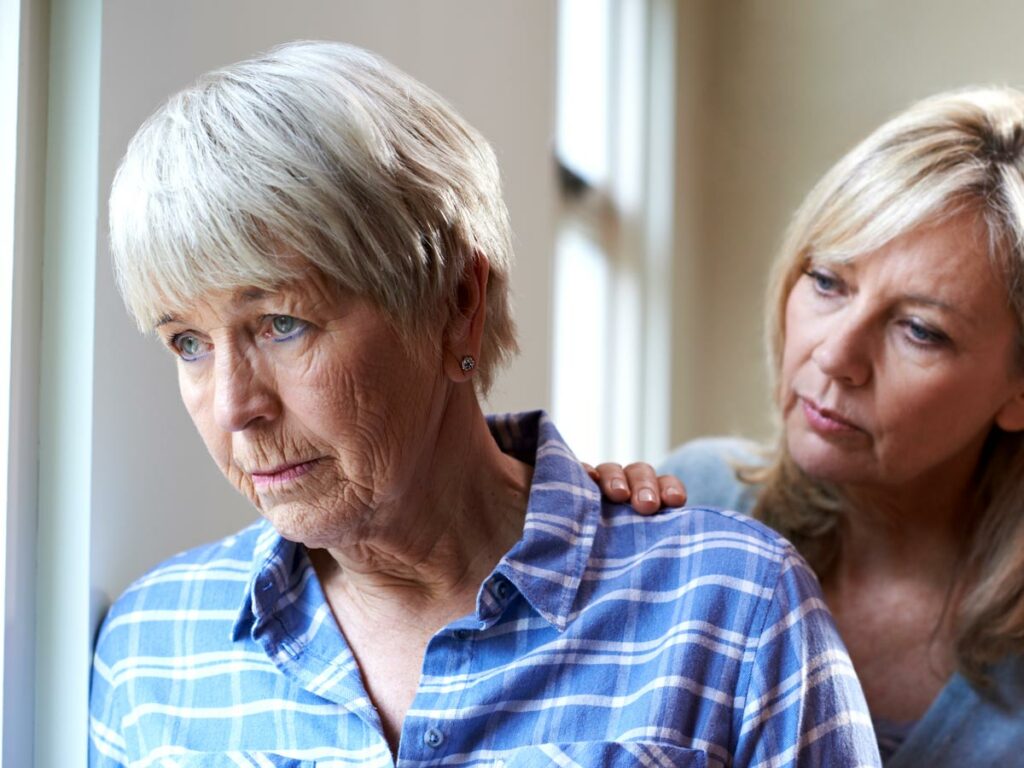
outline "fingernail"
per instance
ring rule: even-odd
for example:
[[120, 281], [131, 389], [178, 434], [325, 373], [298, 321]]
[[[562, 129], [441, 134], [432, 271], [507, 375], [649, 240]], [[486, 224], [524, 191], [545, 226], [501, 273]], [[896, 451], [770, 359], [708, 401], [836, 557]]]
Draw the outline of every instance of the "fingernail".
[[638, 496], [639, 501], [646, 503], [654, 502], [657, 498], [655, 494], [652, 490], [648, 488], [644, 488], [639, 491]]
[[628, 490], [628, 487], [623, 479], [617, 478], [612, 480], [610, 485], [612, 490]]

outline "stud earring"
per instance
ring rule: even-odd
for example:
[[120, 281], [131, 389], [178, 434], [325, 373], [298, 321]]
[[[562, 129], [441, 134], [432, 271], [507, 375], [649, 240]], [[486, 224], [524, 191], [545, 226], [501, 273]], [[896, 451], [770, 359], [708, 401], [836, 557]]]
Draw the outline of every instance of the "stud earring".
[[462, 371], [468, 373], [474, 370], [476, 366], [476, 362], [474, 357], [470, 355], [466, 355], [461, 358], [460, 365]]

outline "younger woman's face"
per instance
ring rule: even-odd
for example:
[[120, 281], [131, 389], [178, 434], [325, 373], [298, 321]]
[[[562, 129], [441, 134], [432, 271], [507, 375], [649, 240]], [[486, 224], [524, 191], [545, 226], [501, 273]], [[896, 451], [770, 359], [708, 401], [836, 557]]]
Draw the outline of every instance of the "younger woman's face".
[[791, 291], [786, 306], [782, 377], [782, 407], [789, 451], [798, 465], [812, 476], [842, 484], [902, 490], [955, 477], [969, 477], [985, 439], [994, 424], [1008, 430], [1024, 429], [1024, 377], [1013, 362], [1018, 326], [1004, 290], [986, 254], [987, 236], [974, 217], [961, 216], [934, 227], [918, 229], [844, 265], [810, 261]]

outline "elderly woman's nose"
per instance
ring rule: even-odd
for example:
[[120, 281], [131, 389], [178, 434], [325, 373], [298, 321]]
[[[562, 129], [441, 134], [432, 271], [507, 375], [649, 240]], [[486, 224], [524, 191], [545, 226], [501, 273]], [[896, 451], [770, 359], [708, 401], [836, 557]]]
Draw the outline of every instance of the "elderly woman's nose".
[[812, 353], [812, 359], [821, 371], [830, 378], [849, 386], [860, 386], [868, 382], [871, 376], [872, 367], [869, 332], [863, 324], [854, 319], [848, 319], [828, 324], [818, 329], [821, 335]]
[[223, 351], [219, 349], [215, 364], [214, 391], [214, 414], [218, 426], [225, 431], [234, 432], [244, 430], [258, 420], [271, 420], [279, 414], [280, 403], [266, 376], [245, 355], [232, 351]]

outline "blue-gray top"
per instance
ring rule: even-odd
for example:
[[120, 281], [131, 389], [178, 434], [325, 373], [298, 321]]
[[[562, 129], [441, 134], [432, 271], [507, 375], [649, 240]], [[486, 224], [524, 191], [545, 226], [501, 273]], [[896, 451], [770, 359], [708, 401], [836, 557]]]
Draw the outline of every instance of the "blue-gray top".
[[[983, 694], [974, 688], [960, 674], [954, 674], [919, 722], [907, 726], [876, 719], [875, 724], [885, 768], [947, 768], [990, 765], [1010, 766], [1024, 765], [1024, 658], [1010, 658], [993, 669], [994, 691]], [[686, 483], [689, 505], [724, 508], [750, 513], [757, 499], [757, 487], [743, 484], [735, 477], [735, 465], [755, 465], [763, 460], [752, 442], [736, 438], [715, 437], [694, 440], [677, 448], [659, 468], [658, 472], [677, 475]]]

